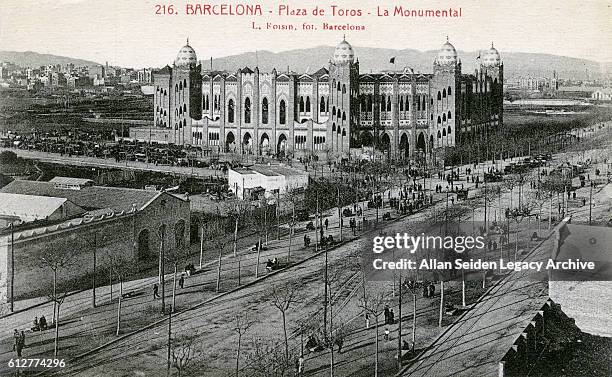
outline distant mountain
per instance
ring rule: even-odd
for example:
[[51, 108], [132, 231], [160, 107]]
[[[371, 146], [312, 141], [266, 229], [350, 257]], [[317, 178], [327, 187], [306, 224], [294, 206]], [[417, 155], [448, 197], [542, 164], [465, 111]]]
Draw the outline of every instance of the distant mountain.
[[0, 51], [0, 62], [10, 62], [24, 68], [30, 67], [31, 68], [37, 68], [41, 66], [59, 64], [64, 65], [72, 62], [75, 66], [86, 66], [99, 65], [99, 63], [86, 60], [48, 54], [42, 54], [30, 51], [21, 52], [13, 51]]
[[[552, 77], [554, 69], [560, 78], [587, 79], [587, 73], [590, 78], [598, 77], [606, 68], [604, 64], [589, 60], [546, 54], [511, 52], [500, 51], [504, 65], [505, 79], [522, 76]], [[276, 53], [265, 51], [252, 52], [212, 59], [213, 69], [234, 71], [245, 66], [253, 67], [257, 65], [263, 71], [269, 71], [275, 68], [279, 71], [314, 72], [327, 64], [334, 51], [334, 47], [326, 46], [318, 46], [313, 48], [293, 50]], [[377, 72], [384, 70], [402, 69], [406, 66], [410, 66], [416, 71], [426, 73], [432, 71], [432, 62], [437, 55], [437, 51], [421, 51], [410, 49], [399, 50], [380, 48], [354, 47], [355, 53], [360, 63], [360, 72], [365, 73], [372, 71]], [[462, 73], [468, 73], [474, 72], [478, 51], [469, 52], [457, 51], [462, 63]], [[205, 69], [210, 68], [210, 58], [201, 61]], [[389, 59], [395, 55], [395, 66], [389, 63]]]

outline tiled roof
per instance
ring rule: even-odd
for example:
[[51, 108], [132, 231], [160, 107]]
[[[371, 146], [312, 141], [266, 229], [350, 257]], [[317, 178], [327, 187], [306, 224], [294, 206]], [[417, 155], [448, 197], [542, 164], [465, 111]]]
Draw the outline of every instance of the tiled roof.
[[141, 208], [159, 194], [159, 192], [124, 188], [93, 186], [85, 187], [79, 190], [57, 188], [53, 183], [35, 181], [15, 180], [1, 189], [0, 192], [53, 197], [61, 198], [65, 198], [77, 205], [87, 210], [97, 209], [110, 208], [118, 212], [123, 210], [128, 211], [132, 209], [134, 203], [139, 210]]

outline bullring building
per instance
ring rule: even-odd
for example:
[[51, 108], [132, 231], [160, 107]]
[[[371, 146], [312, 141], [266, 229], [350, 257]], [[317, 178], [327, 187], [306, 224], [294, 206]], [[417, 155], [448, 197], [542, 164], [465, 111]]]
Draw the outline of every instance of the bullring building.
[[316, 154], [334, 158], [345, 158], [373, 147], [387, 152], [391, 159], [411, 158], [415, 153], [428, 153], [437, 148], [464, 144], [474, 139], [481, 139], [503, 124], [503, 65], [499, 53], [492, 45], [479, 60], [478, 68], [472, 73], [464, 74], [454, 46], [448, 41], [442, 45], [433, 64], [433, 73], [423, 74], [405, 70], [401, 72], [360, 73], [358, 60], [351, 45], [344, 38], [337, 46], [329, 64], [315, 72], [302, 74], [276, 71], [264, 72], [246, 67], [234, 72], [203, 70], [192, 47], [188, 43], [180, 49], [174, 63], [154, 73], [154, 126], [132, 128], [129, 135], [139, 140], [198, 146], [210, 152], [265, 155], [306, 156]]

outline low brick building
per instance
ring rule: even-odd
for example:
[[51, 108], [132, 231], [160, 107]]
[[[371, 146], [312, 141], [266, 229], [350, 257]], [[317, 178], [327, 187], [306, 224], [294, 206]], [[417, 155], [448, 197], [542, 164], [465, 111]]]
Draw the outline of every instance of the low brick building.
[[9, 301], [12, 294], [16, 299], [47, 294], [52, 285], [53, 271], [40, 260], [43, 256], [51, 254], [67, 259], [66, 264], [58, 269], [58, 285], [70, 290], [88, 288], [95, 261], [98, 271], [104, 270], [112, 260], [122, 259], [134, 265], [134, 273], [147, 263], [158, 258], [160, 246], [166, 251], [189, 246], [190, 209], [188, 200], [166, 192], [94, 186], [85, 186], [78, 189], [63, 187], [53, 182], [21, 181], [12, 182], [1, 189], [0, 193], [13, 193], [27, 200], [28, 196], [63, 198], [86, 211], [71, 216], [58, 219], [38, 219], [31, 221], [22, 221], [0, 229], [0, 302]]

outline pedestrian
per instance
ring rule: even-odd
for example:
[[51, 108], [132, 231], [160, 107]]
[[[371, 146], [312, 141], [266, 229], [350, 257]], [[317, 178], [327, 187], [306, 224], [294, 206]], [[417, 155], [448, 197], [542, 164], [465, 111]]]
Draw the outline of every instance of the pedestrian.
[[153, 291], [154, 299], [159, 298], [160, 298], [159, 293], [159, 288], [158, 284], [154, 284]]
[[20, 341], [20, 335], [17, 329], [14, 329], [14, 333], [13, 335], [14, 341], [13, 350], [16, 350], [17, 346]]
[[185, 282], [184, 276], [182, 273], [181, 276], [179, 280], [179, 286], [182, 290], [184, 287], [184, 280]]
[[325, 228], [327, 231], [328, 229], [329, 223], [327, 217], [324, 222]]
[[303, 375], [304, 371], [304, 359], [303, 355], [300, 355], [299, 359], [298, 357], [298, 374], [299, 376]]
[[340, 354], [342, 349], [343, 343], [343, 338], [341, 337], [337, 337], [335, 342], [338, 347], [338, 353]]
[[389, 317], [389, 321], [390, 323], [388, 324], [394, 324], [395, 322], [394, 316], [394, 312], [393, 309], [390, 309]]
[[385, 324], [389, 324], [389, 315], [390, 313], [389, 308], [386, 304], [384, 310]]
[[26, 339], [24, 331], [22, 330], [20, 334], [20, 341], [23, 348], [27, 347], [26, 346], [25, 341], [26, 343]]
[[369, 313], [366, 313], [365, 316], [365, 321], [366, 329], [369, 329], [370, 325], [370, 318]]
[[389, 340], [389, 336], [390, 332], [388, 328], [385, 328], [384, 333], [384, 340], [388, 341]]

